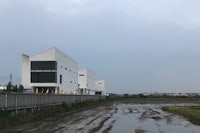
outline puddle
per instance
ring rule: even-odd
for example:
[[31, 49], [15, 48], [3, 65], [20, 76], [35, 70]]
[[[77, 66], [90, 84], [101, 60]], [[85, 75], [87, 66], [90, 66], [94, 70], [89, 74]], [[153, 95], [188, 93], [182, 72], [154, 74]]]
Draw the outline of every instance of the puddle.
[[[171, 113], [163, 112], [161, 109], [162, 106], [166, 106], [166, 105], [146, 104], [143, 105], [139, 104], [118, 104], [119, 108], [120, 108], [119, 112], [114, 115], [119, 118], [115, 124], [110, 132], [111, 133], [119, 132], [122, 133], [131, 133], [129, 132], [138, 133], [199, 133], [200, 129], [200, 126], [193, 125], [193, 124], [189, 122], [185, 119], [179, 116], [170, 114]], [[124, 110], [128, 109], [127, 108], [137, 109], [138, 111], [134, 113], [131, 113], [124, 115]]]

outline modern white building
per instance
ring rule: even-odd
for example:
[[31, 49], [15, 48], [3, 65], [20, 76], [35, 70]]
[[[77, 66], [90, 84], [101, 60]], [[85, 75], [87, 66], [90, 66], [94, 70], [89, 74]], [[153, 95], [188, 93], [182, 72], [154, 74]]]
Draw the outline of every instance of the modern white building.
[[95, 94], [98, 95], [106, 95], [106, 85], [105, 80], [99, 80], [95, 82], [95, 86], [96, 90]]
[[34, 93], [34, 92], [43, 93], [60, 93], [70, 94], [75, 93], [78, 89], [78, 63], [73, 59], [58, 49], [56, 48], [52, 48], [50, 49], [32, 56], [27, 56], [29, 55], [22, 54], [22, 84], [24, 88], [29, 89]]
[[95, 90], [96, 92], [95, 87], [95, 76], [94, 72], [88, 69], [81, 69], [83, 70], [79, 70], [78, 75], [78, 86], [79, 84], [78, 94], [83, 95], [95, 95]]

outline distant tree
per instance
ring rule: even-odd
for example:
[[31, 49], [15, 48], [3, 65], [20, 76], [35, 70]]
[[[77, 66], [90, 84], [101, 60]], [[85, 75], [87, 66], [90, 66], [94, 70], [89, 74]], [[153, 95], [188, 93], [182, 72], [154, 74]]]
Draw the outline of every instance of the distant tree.
[[11, 82], [8, 82], [7, 86], [6, 84], [7, 90], [7, 91], [11, 91], [13, 86]]
[[136, 94], [131, 95], [132, 98], [138, 98], [138, 95]]
[[20, 84], [18, 88], [18, 92], [23, 92], [24, 88], [24, 86]]
[[17, 85], [13, 85], [13, 89], [12, 90], [13, 92], [17, 92], [18, 90], [18, 86]]
[[125, 93], [123, 97], [127, 97], [126, 98], [130, 96], [126, 93], [126, 95]]
[[23, 85], [20, 84], [18, 87], [18, 85], [14, 85], [10, 82], [8, 82], [7, 86], [6, 84], [7, 90], [5, 91], [14, 92], [23, 92], [24, 88]]
[[138, 97], [141, 98], [146, 98], [148, 97], [142, 94], [138, 94]]

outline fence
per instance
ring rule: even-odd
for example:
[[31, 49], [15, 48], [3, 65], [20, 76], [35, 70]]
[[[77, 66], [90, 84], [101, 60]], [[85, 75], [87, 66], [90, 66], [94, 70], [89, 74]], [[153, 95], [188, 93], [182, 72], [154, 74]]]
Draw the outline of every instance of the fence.
[[0, 110], [12, 110], [27, 109], [40, 108], [50, 106], [60, 105], [63, 103], [69, 104], [78, 102], [82, 102], [90, 100], [96, 100], [103, 99], [107, 98], [105, 96], [91, 95], [64, 95], [46, 94], [33, 94], [15, 93], [0, 93]]

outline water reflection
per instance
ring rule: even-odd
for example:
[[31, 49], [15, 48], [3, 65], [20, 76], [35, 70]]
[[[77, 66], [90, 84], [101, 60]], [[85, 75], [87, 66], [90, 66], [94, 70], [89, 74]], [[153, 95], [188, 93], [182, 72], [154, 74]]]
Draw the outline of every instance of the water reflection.
[[[139, 104], [117, 104], [119, 105], [114, 105], [119, 109], [117, 113], [115, 114], [113, 118], [118, 118], [117, 122], [114, 124], [112, 130], [109, 132], [112, 133], [120, 132], [127, 133], [133, 132], [138, 133], [188, 133], [199, 133], [200, 129], [200, 126], [198, 126], [194, 125], [183, 118], [179, 116], [168, 113], [161, 110], [161, 107], [166, 105], [147, 104], [143, 105]], [[129, 110], [133, 110], [133, 112], [131, 111], [127, 111]]]

